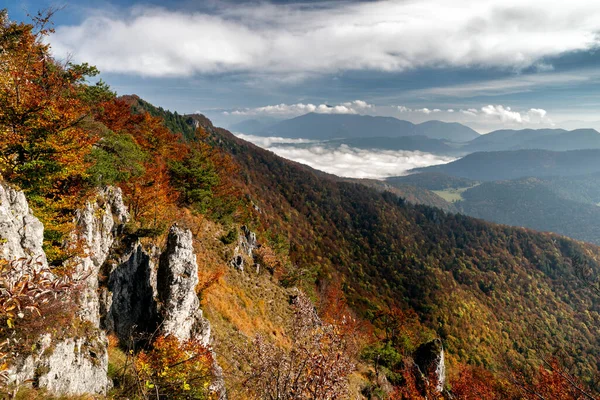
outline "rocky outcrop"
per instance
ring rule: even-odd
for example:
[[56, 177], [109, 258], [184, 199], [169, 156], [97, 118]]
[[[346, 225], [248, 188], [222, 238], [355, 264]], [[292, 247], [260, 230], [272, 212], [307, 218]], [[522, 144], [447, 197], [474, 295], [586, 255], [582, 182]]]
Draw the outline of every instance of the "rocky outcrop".
[[414, 360], [419, 372], [417, 379], [423, 383], [428, 382], [435, 387], [436, 392], [443, 392], [446, 379], [445, 359], [443, 346], [441, 339], [435, 339], [427, 343], [421, 345], [414, 353]]
[[81, 316], [92, 323], [96, 327], [100, 327], [100, 309], [98, 277], [100, 270], [107, 258], [119, 231], [129, 219], [129, 215], [123, 201], [120, 188], [107, 187], [99, 191], [95, 201], [88, 202], [83, 210], [77, 213], [77, 232], [73, 240], [82, 245], [85, 255], [74, 260], [76, 267], [76, 273], [81, 277], [85, 277], [85, 283], [81, 296]]
[[46, 256], [42, 248], [43, 236], [44, 229], [42, 224], [33, 214], [29, 207], [26, 199], [24, 193], [16, 190], [6, 185], [0, 184], [0, 257], [6, 260], [14, 260], [22, 258], [31, 258], [38, 262], [43, 266], [47, 265]]
[[175, 225], [169, 231], [166, 248], [161, 256], [157, 276], [158, 297], [162, 303], [162, 310], [163, 318], [162, 329], [165, 334], [171, 334], [182, 340], [193, 338], [200, 339], [205, 345], [209, 345], [210, 335], [210, 325], [203, 315], [195, 288], [198, 283], [198, 270], [193, 245], [191, 231], [182, 229]]
[[[15, 354], [15, 358], [8, 369], [8, 381], [17, 385], [27, 381], [46, 388], [52, 392], [60, 394], [82, 394], [87, 393], [102, 394], [106, 393], [111, 384], [107, 376], [108, 358], [106, 347], [106, 338], [103, 332], [90, 326], [82, 335], [74, 331], [74, 338], [53, 339], [51, 335], [45, 335], [41, 337], [34, 353], [26, 355]], [[43, 224], [31, 213], [24, 194], [0, 183], [0, 236], [2, 240], [0, 257], [7, 260], [26, 259], [32, 258], [37, 262], [32, 265], [47, 266], [47, 260], [42, 248], [43, 240]], [[97, 286], [97, 278], [88, 280]], [[88, 219], [91, 226], [96, 226], [95, 222]], [[93, 259], [91, 254], [88, 259]]]
[[107, 376], [108, 360], [106, 349], [107, 344], [104, 337], [69, 338], [53, 344], [50, 335], [44, 335], [40, 340], [37, 346], [39, 349], [36, 353], [16, 362], [9, 371], [9, 381], [18, 385], [28, 381], [39, 387], [43, 387], [52, 393], [57, 393], [63, 395], [78, 395], [90, 393], [97, 394], [105, 394], [112, 385]]
[[[76, 274], [82, 281], [78, 316], [82, 329], [77, 328], [66, 337], [43, 335], [34, 347], [33, 354], [17, 356], [8, 370], [9, 382], [18, 385], [28, 381], [55, 394], [105, 394], [112, 385], [107, 375], [108, 363], [106, 331], [113, 332], [123, 341], [128, 341], [132, 333], [153, 334], [173, 335], [180, 340], [199, 339], [205, 346], [210, 346], [210, 324], [203, 316], [196, 290], [198, 271], [191, 232], [175, 225], [170, 229], [166, 246], [161, 255], [155, 246], [147, 253], [137, 239], [120, 235], [129, 217], [118, 188], [105, 188], [76, 215], [77, 230], [71, 238], [72, 246], [81, 246], [84, 254], [71, 260]], [[47, 267], [46, 257], [42, 249], [43, 227], [29, 209], [24, 194], [0, 184], [0, 257], [9, 260], [32, 257]], [[226, 398], [221, 370], [215, 361], [216, 379], [211, 388], [221, 400]], [[107, 276], [101, 285], [98, 277], [103, 274]], [[251, 234], [246, 240], [253, 244]]]
[[[157, 285], [158, 297], [162, 303], [162, 320], [161, 331], [166, 335], [174, 335], [180, 340], [196, 339], [200, 341], [206, 346], [210, 346], [210, 335], [211, 329], [209, 321], [203, 317], [199, 299], [196, 292], [196, 287], [198, 283], [198, 269], [193, 246], [192, 234], [190, 230], [184, 230], [175, 225], [170, 228], [166, 247], [161, 256], [157, 276]], [[210, 389], [221, 400], [226, 399], [226, 393], [221, 369], [215, 359], [214, 366], [215, 378]]]
[[158, 325], [158, 315], [157, 304], [155, 300], [155, 266], [152, 255], [147, 253], [137, 241], [131, 245], [129, 250], [123, 257], [121, 262], [110, 274], [107, 291], [103, 295], [102, 303], [106, 311], [102, 320], [102, 327], [109, 331], [115, 332], [119, 339], [124, 343], [137, 338], [137, 334], [151, 333], [155, 331]]
[[234, 251], [234, 256], [230, 262], [231, 266], [243, 272], [245, 263], [244, 258], [252, 259], [254, 250], [258, 249], [260, 246], [258, 243], [255, 232], [250, 231], [245, 225], [241, 227], [242, 233], [238, 238], [238, 243]]

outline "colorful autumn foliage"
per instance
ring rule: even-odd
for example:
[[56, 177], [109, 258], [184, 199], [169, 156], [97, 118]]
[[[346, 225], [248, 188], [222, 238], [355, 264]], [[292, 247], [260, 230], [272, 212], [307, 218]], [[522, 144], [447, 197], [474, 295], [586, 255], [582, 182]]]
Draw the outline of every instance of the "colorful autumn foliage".
[[343, 318], [338, 325], [323, 323], [318, 317], [310, 300], [300, 292], [294, 300], [294, 319], [290, 334], [291, 341], [289, 349], [278, 347], [259, 335], [255, 337], [250, 346], [238, 349], [238, 354], [243, 364], [239, 366], [243, 372], [242, 384], [247, 398], [292, 400], [298, 399], [326, 400], [344, 398], [348, 390], [348, 375], [354, 371], [356, 367], [353, 360], [352, 345], [354, 338], [344, 324], [352, 322]]
[[182, 343], [174, 336], [160, 336], [154, 341], [150, 350], [140, 352], [135, 359], [135, 368], [140, 383], [139, 388], [145, 398], [151, 397], [158, 399], [208, 399], [210, 395], [210, 387], [213, 377], [213, 359], [210, 350], [197, 340], [192, 340]]
[[49, 269], [36, 260], [30, 259], [21, 259], [12, 261], [0, 260], [0, 388], [6, 376], [5, 371], [8, 366], [8, 362], [18, 353], [22, 354], [31, 351], [32, 343], [38, 340], [39, 336], [49, 330], [44, 320], [49, 317], [56, 322], [72, 316], [73, 304], [70, 300], [77, 287], [77, 283], [66, 277], [55, 277]]

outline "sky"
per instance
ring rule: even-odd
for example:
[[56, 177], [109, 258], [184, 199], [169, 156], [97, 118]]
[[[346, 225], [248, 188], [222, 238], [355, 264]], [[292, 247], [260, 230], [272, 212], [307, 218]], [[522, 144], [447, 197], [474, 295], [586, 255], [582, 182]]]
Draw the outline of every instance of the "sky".
[[49, 38], [55, 57], [94, 64], [102, 71], [101, 77], [119, 94], [137, 94], [153, 104], [182, 113], [201, 112], [224, 128], [245, 119], [289, 118], [309, 112], [348, 113], [391, 116], [419, 123], [431, 119], [463, 123], [483, 133], [502, 128], [583, 127], [600, 128], [600, 0], [509, 0], [269, 1], [171, 1], [3, 0], [12, 20], [27, 21], [27, 13], [51, 7], [60, 7], [54, 18], [56, 32]]

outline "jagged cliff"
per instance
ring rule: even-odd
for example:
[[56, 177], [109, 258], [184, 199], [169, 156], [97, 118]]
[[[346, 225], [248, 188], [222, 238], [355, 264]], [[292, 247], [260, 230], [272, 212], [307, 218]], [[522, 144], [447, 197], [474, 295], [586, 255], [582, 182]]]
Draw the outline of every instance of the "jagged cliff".
[[[32, 354], [24, 355], [15, 354], [9, 369], [9, 381], [17, 385], [30, 382], [55, 394], [106, 394], [112, 384], [108, 376], [107, 333], [113, 333], [124, 343], [131, 340], [141, 340], [153, 334], [172, 335], [183, 341], [194, 338], [209, 346], [211, 341], [210, 324], [203, 316], [195, 289], [198, 282], [198, 270], [191, 232], [176, 225], [171, 227], [165, 248], [161, 250], [155, 246], [142, 246], [138, 239], [123, 234], [123, 229], [129, 218], [120, 189], [109, 187], [99, 190], [95, 198], [77, 213], [77, 230], [72, 234], [71, 242], [81, 244], [83, 251], [72, 262], [78, 282], [77, 316], [81, 321], [82, 328], [59, 340], [49, 333], [39, 337]], [[4, 260], [33, 259], [40, 268], [47, 267], [46, 257], [42, 249], [43, 226], [30, 210], [23, 193], [2, 184], [0, 188], [0, 254]], [[211, 387], [222, 398], [226, 398], [220, 370], [215, 360], [216, 378]]]

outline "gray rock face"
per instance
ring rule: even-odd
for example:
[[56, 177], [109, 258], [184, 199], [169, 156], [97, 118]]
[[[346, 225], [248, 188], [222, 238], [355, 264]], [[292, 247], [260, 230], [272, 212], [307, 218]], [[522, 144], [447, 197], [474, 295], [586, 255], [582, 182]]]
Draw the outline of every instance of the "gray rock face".
[[122, 262], [111, 272], [108, 284], [109, 296], [106, 303], [107, 314], [102, 324], [105, 329], [115, 332], [121, 341], [125, 343], [129, 341], [131, 337], [135, 337], [137, 333], [150, 333], [154, 332], [158, 324], [157, 304], [154, 298], [153, 275], [155, 268], [151, 255], [147, 254], [139, 243], [134, 243], [128, 253], [124, 256]]
[[195, 288], [198, 283], [198, 270], [194, 251], [191, 231], [181, 229], [174, 224], [169, 231], [166, 248], [160, 258], [160, 262], [157, 274], [157, 284], [158, 296], [163, 305], [162, 313], [164, 318], [162, 326], [162, 330], [166, 335], [171, 334], [182, 340], [187, 340], [193, 337], [201, 340], [203, 344], [208, 345], [210, 338], [210, 325], [203, 315]]
[[[192, 234], [190, 230], [182, 230], [174, 224], [169, 231], [166, 248], [161, 256], [157, 276], [157, 287], [158, 297], [162, 302], [162, 310], [163, 322], [161, 328], [163, 334], [176, 336], [179, 340], [184, 341], [194, 338], [200, 341], [204, 346], [209, 346], [211, 329], [209, 321], [204, 318], [195, 288], [198, 283], [198, 269], [193, 246]], [[227, 399], [221, 367], [216, 363], [216, 357], [213, 365], [215, 377], [210, 389], [221, 400]]]
[[[119, 189], [106, 188], [77, 215], [77, 230], [71, 239], [82, 244], [85, 254], [73, 260], [76, 274], [84, 280], [78, 316], [90, 324], [85, 333], [61, 340], [51, 339], [50, 334], [41, 337], [35, 354], [18, 358], [9, 369], [9, 381], [16, 384], [31, 382], [56, 394], [105, 394], [112, 385], [107, 376], [108, 362], [106, 333], [98, 327], [114, 332], [123, 340], [128, 340], [131, 332], [153, 333], [161, 322], [161, 334], [176, 336], [179, 340], [198, 339], [207, 347], [210, 343], [210, 324], [203, 316], [195, 289], [198, 282], [198, 271], [191, 232], [174, 226], [170, 230], [166, 247], [160, 257], [157, 269], [158, 251], [147, 253], [138, 242], [131, 243], [123, 255], [116, 255], [113, 247], [122, 228], [129, 218]], [[46, 257], [42, 249], [43, 227], [30, 211], [23, 193], [0, 184], [0, 257], [5, 259], [34, 258], [47, 267]], [[226, 398], [221, 371], [215, 361], [216, 379], [211, 388], [221, 400]], [[244, 240], [249, 244], [244, 249], [245, 255], [255, 247], [255, 236], [245, 233]], [[99, 284], [99, 271], [108, 274], [108, 284], [101, 288]], [[105, 265], [109, 256], [112, 270]], [[157, 299], [163, 304], [160, 310]]]
[[446, 379], [445, 359], [443, 346], [440, 339], [434, 339], [433, 341], [423, 344], [415, 351], [414, 358], [415, 363], [418, 367], [421, 375], [420, 378], [423, 380], [433, 380], [432, 384], [433, 384], [438, 392], [443, 392]]
[[98, 290], [98, 273], [108, 256], [118, 230], [129, 220], [129, 215], [123, 202], [121, 190], [117, 188], [109, 187], [99, 191], [95, 201], [87, 203], [85, 208], [77, 214], [77, 234], [74, 239], [82, 242], [86, 256], [75, 258], [77, 274], [82, 277], [86, 277], [84, 288], [81, 295], [81, 310], [80, 315], [85, 319], [91, 322], [96, 327], [100, 327], [100, 308]]
[[33, 214], [29, 207], [26, 199], [24, 193], [16, 190], [0, 183], [0, 257], [6, 260], [14, 260], [22, 258], [32, 258], [43, 266], [47, 266], [46, 256], [42, 248], [44, 228], [42, 224]]
[[242, 234], [238, 239], [238, 244], [234, 251], [234, 256], [230, 262], [231, 266], [241, 271], [245, 270], [244, 269], [244, 257], [252, 258], [254, 250], [260, 247], [259, 246], [255, 233], [249, 230], [246, 226], [241, 226]]
[[[111, 385], [107, 376], [108, 362], [105, 333], [97, 329], [91, 328], [85, 337], [76, 337], [52, 342], [50, 334], [40, 338], [39, 345], [40, 351], [30, 356], [18, 356], [9, 369], [9, 381], [18, 384], [30, 380], [54, 393], [61, 394], [81, 394], [85, 393], [104, 394]], [[39, 220], [35, 218], [29, 208], [24, 194], [4, 185], [0, 185], [0, 236], [3, 240], [0, 246], [0, 257], [9, 260], [34, 258], [42, 267], [47, 267], [47, 260], [42, 248], [43, 238], [43, 226]], [[102, 218], [100, 223], [97, 219], [97, 213], [101, 206], [89, 206], [80, 215], [80, 225], [83, 229], [82, 238], [88, 247], [88, 256], [81, 259], [80, 272], [90, 266], [104, 262], [94, 253], [98, 250], [107, 254], [110, 247], [107, 237], [114, 225], [112, 217], [112, 213], [120, 198], [120, 192], [108, 188], [102, 195], [107, 202], [102, 206], [110, 211], [111, 219]], [[94, 295], [98, 284], [97, 274], [88, 276], [84, 290], [89, 296]], [[97, 300], [91, 310], [84, 310], [91, 320], [98, 319]]]
[[49, 334], [42, 337], [39, 344], [41, 349], [36, 353], [17, 363], [9, 372], [9, 380], [17, 385], [27, 381], [32, 381], [36, 386], [43, 387], [52, 393], [57, 393], [67, 395], [79, 395], [88, 393], [105, 394], [112, 385], [107, 376], [108, 361], [106, 337], [101, 333], [95, 338], [71, 338], [52, 344]]

